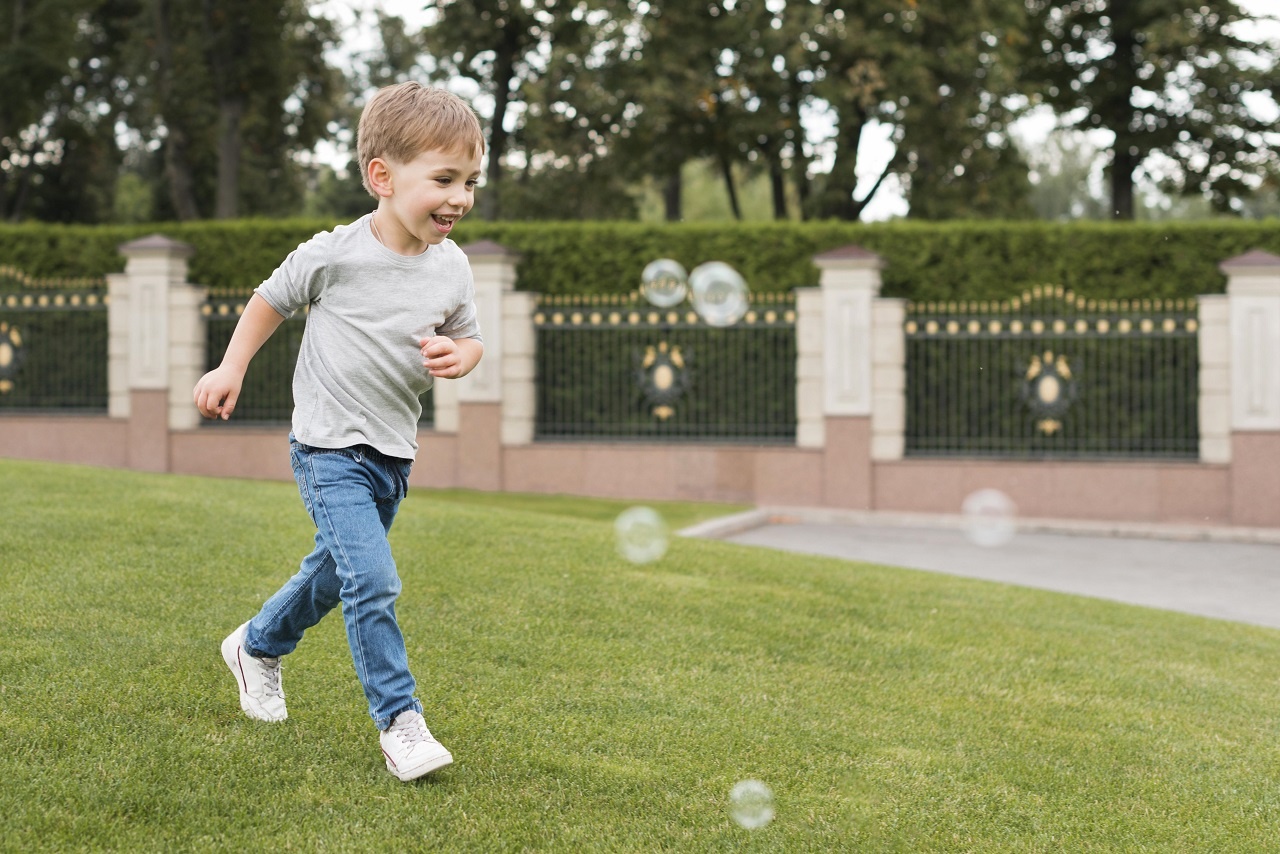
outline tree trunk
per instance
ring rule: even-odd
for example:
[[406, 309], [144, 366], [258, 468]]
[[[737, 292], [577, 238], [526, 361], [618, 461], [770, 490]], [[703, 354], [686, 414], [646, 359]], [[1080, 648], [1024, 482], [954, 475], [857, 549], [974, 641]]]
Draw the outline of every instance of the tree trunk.
[[805, 155], [798, 145], [791, 170], [796, 190], [801, 220], [806, 221], [810, 219], [813, 213], [813, 204], [811, 180], [808, 174], [809, 159]]
[[235, 218], [238, 214], [239, 182], [241, 154], [241, 122], [245, 106], [243, 97], [223, 98], [219, 108], [219, 132], [217, 144], [218, 165], [215, 217], [221, 219]]
[[1134, 219], [1134, 202], [1133, 175], [1138, 159], [1128, 151], [1127, 147], [1122, 150], [1121, 143], [1117, 142], [1114, 149], [1110, 178], [1112, 219], [1129, 221]]
[[501, 199], [502, 163], [508, 136], [505, 126], [505, 116], [511, 99], [512, 79], [514, 71], [514, 47], [509, 50], [501, 51], [495, 59], [494, 78], [496, 85], [494, 112], [490, 132], [486, 181], [487, 192], [481, 195], [481, 213], [484, 218], [491, 221], [501, 218]]
[[840, 111], [837, 136], [838, 147], [835, 159], [824, 190], [818, 201], [818, 215], [823, 218], [833, 218], [851, 221], [856, 219], [870, 197], [871, 193], [859, 203], [855, 202], [854, 196], [857, 185], [857, 163], [861, 137], [865, 123], [865, 117], [861, 111], [853, 107]]
[[781, 163], [775, 158], [769, 161], [769, 174], [772, 200], [773, 204], [773, 215], [775, 220], [788, 220], [788, 215], [786, 195], [785, 178]]
[[167, 0], [154, 0], [152, 7], [156, 34], [157, 88], [158, 112], [164, 121], [167, 132], [167, 138], [164, 145], [164, 170], [168, 181], [170, 198], [176, 215], [180, 221], [198, 220], [199, 214], [194, 195], [194, 183], [188, 155], [188, 140], [184, 131], [165, 117], [172, 98], [172, 47], [169, 25]]
[[681, 169], [677, 168], [666, 180], [663, 190], [663, 195], [665, 214], [665, 220], [669, 222], [679, 222], [682, 218], [682, 178]]
[[742, 217], [738, 194], [730, 160], [722, 155], [718, 157], [720, 164], [722, 177], [724, 181], [733, 217], [737, 221], [741, 221]]

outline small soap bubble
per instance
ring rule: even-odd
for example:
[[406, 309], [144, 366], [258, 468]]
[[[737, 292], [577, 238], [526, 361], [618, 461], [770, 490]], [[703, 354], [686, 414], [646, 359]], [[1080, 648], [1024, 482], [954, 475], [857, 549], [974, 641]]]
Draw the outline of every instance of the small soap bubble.
[[689, 274], [689, 286], [692, 292], [692, 301], [695, 309], [708, 325], [719, 327], [730, 326], [742, 318], [749, 308], [750, 296], [745, 280], [734, 268], [724, 262], [712, 261], [699, 265]]
[[1015, 503], [1004, 493], [997, 489], [985, 488], [973, 492], [964, 499], [962, 510], [964, 529], [970, 540], [978, 545], [986, 547], [998, 547], [1006, 544], [1015, 536], [1017, 525], [1017, 512]]
[[688, 289], [688, 276], [684, 267], [672, 259], [662, 258], [651, 262], [642, 270], [640, 293], [651, 303], [657, 307], [666, 308], [677, 305], [685, 299]]
[[616, 545], [619, 554], [630, 563], [643, 564], [658, 560], [666, 553], [668, 546], [668, 533], [666, 524], [661, 515], [648, 506], [635, 506], [623, 511], [615, 520]]
[[759, 829], [767, 825], [774, 818], [774, 804], [773, 793], [767, 785], [758, 780], [749, 779], [738, 782], [731, 790], [729, 795], [731, 816], [738, 825], [749, 830]]

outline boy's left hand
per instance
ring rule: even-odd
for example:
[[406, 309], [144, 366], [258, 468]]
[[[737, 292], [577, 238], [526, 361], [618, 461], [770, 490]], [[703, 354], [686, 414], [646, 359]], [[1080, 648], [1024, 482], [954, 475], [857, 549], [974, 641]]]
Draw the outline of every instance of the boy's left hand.
[[428, 339], [424, 339], [420, 342], [424, 366], [433, 377], [446, 378], [457, 378], [463, 374], [462, 365], [459, 355], [457, 343], [449, 337], [437, 335]]

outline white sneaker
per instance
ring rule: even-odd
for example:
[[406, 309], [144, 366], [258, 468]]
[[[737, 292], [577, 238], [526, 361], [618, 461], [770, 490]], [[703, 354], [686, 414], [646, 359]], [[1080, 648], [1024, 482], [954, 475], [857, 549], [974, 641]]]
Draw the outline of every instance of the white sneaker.
[[247, 624], [246, 622], [223, 641], [221, 649], [224, 660], [236, 679], [240, 694], [240, 706], [249, 717], [259, 720], [273, 722], [283, 721], [288, 717], [281, 680], [281, 664], [279, 658], [260, 658], [249, 655], [243, 645]]
[[452, 763], [452, 755], [430, 733], [421, 714], [411, 709], [400, 713], [393, 721], [391, 727], [381, 733], [380, 740], [388, 770], [402, 781], [412, 780]]

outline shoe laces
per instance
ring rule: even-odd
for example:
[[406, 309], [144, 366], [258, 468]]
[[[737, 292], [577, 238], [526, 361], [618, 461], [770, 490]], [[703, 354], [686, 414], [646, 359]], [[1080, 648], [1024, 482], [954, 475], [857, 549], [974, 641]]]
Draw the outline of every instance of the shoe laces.
[[411, 747], [416, 744], [432, 740], [429, 732], [421, 715], [413, 712], [404, 712], [394, 720], [390, 729], [392, 734], [407, 746]]
[[262, 672], [265, 695], [285, 699], [281, 686], [281, 663], [279, 657], [275, 658], [258, 658], [262, 665]]

